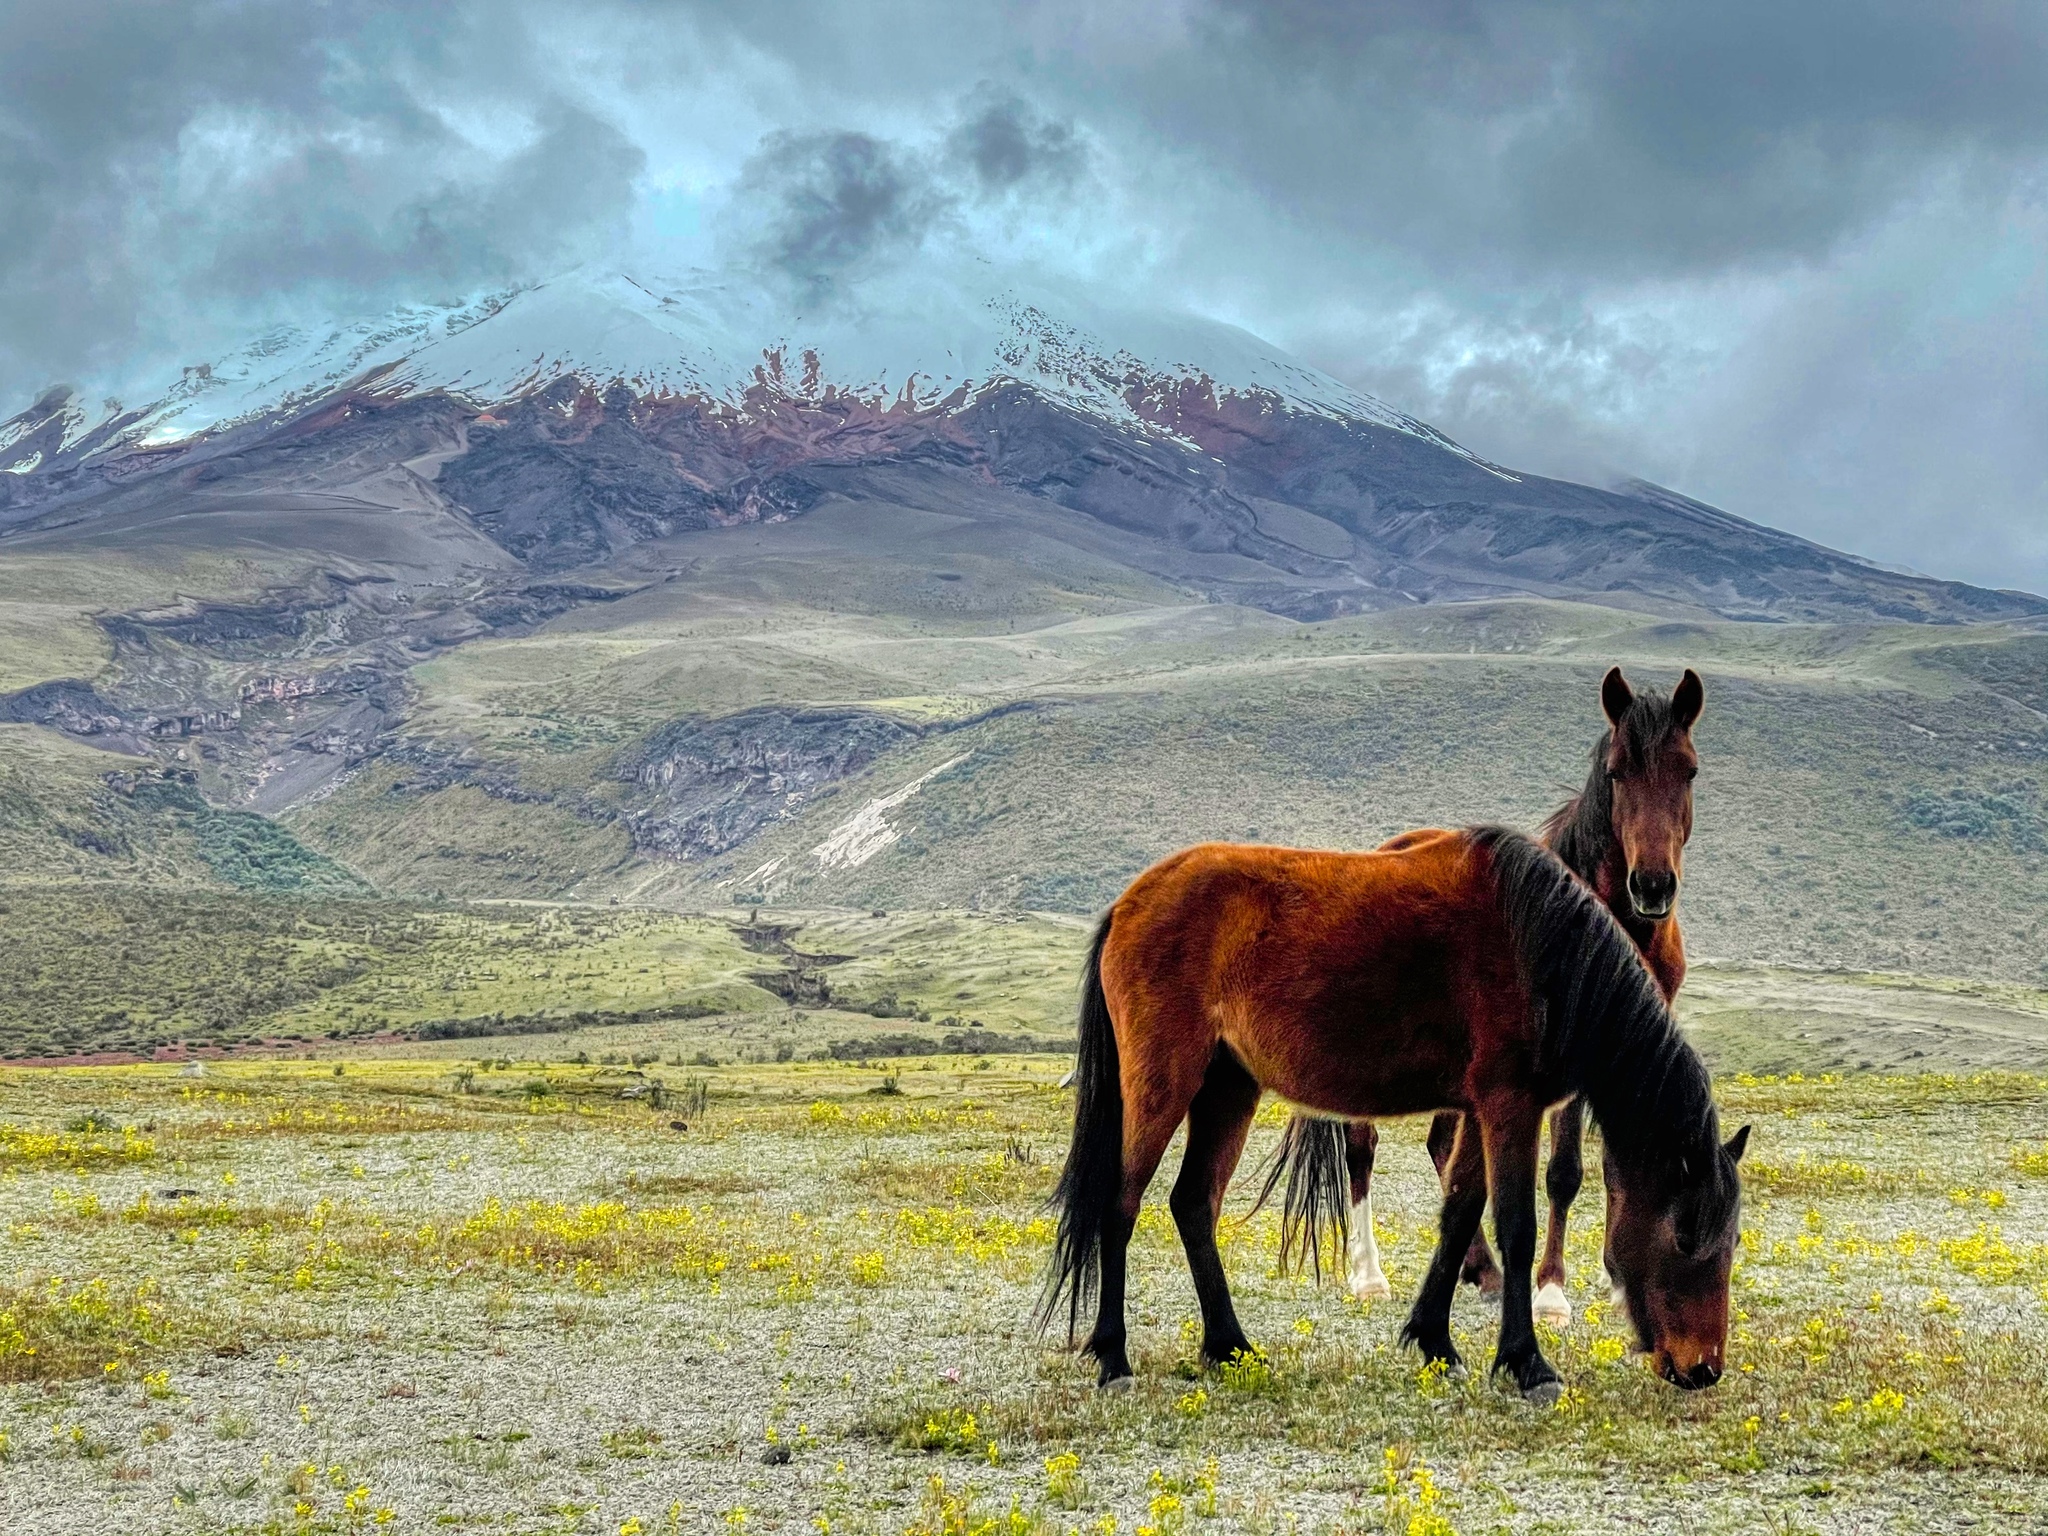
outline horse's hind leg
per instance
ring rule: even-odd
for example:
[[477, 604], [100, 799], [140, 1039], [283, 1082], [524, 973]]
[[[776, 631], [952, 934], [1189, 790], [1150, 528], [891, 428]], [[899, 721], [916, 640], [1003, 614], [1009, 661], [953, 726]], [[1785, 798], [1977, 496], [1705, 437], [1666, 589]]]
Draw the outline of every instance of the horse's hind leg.
[[1128, 1247], [1146, 1190], [1196, 1091], [1191, 1070], [1169, 1052], [1143, 1058], [1132, 1050], [1121, 1062], [1124, 1107], [1122, 1179], [1118, 1202], [1104, 1216], [1101, 1242], [1097, 1321], [1084, 1348], [1099, 1362], [1098, 1387], [1126, 1387], [1133, 1373], [1128, 1357], [1125, 1312]]
[[[1459, 1278], [1464, 1282], [1476, 1286], [1483, 1295], [1495, 1295], [1501, 1290], [1501, 1274], [1479, 1223], [1475, 1223], [1472, 1237], [1464, 1258]], [[1447, 1168], [1462, 1117], [1456, 1111], [1444, 1111], [1433, 1118], [1427, 1144], [1441, 1181], [1447, 1177]]]
[[1234, 1311], [1215, 1236], [1225, 1191], [1241, 1154], [1260, 1094], [1259, 1085], [1226, 1047], [1219, 1045], [1187, 1115], [1188, 1133], [1183, 1163], [1170, 1197], [1170, 1205], [1187, 1254], [1202, 1313], [1204, 1329], [1202, 1355], [1214, 1364], [1251, 1349]]
[[1352, 1294], [1363, 1301], [1391, 1296], [1391, 1287], [1381, 1267], [1374, 1231], [1371, 1190], [1378, 1138], [1376, 1127], [1369, 1121], [1353, 1121], [1346, 1126], [1346, 1157], [1351, 1199], [1348, 1251], [1348, 1285]]
[[1536, 1272], [1536, 1292], [1533, 1305], [1535, 1319], [1563, 1327], [1571, 1321], [1572, 1309], [1564, 1290], [1565, 1274], [1564, 1251], [1569, 1210], [1583, 1183], [1583, 1102], [1575, 1096], [1553, 1110], [1549, 1119], [1551, 1151], [1545, 1180], [1550, 1207], [1544, 1254]]
[[1448, 1369], [1456, 1370], [1463, 1364], [1449, 1336], [1449, 1316], [1459, 1277], [1459, 1260], [1479, 1226], [1487, 1198], [1485, 1155], [1477, 1125], [1468, 1117], [1455, 1116], [1455, 1135], [1443, 1169], [1444, 1199], [1440, 1215], [1439, 1242], [1401, 1335], [1403, 1342], [1416, 1344], [1430, 1364], [1440, 1362]]

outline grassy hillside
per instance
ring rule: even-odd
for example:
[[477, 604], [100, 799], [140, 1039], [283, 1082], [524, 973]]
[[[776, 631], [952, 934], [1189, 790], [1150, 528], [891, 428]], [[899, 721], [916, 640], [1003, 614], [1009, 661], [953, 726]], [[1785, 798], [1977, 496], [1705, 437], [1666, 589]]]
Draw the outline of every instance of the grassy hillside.
[[236, 889], [366, 895], [371, 888], [341, 864], [309, 849], [281, 825], [263, 816], [216, 807], [204, 798], [190, 773], [160, 770], [146, 760], [98, 750], [44, 729], [22, 725], [0, 725], [0, 867], [6, 880], [68, 878], [146, 882], [153, 886], [215, 885]]
[[[427, 754], [472, 765], [452, 777], [378, 768], [288, 819], [300, 834], [398, 892], [624, 897], [689, 905], [751, 903], [1095, 910], [1151, 859], [1204, 836], [1364, 847], [1411, 825], [1500, 819], [1530, 825], [1580, 782], [1597, 729], [1596, 679], [1614, 661], [1656, 683], [1693, 664], [1708, 678], [1698, 834], [1684, 908], [1696, 950], [1719, 958], [2042, 980], [2048, 945], [2048, 718], [2040, 714], [2044, 637], [2024, 629], [1740, 624], [1648, 617], [1616, 608], [1523, 600], [1424, 607], [1304, 625], [1254, 610], [1202, 603], [1127, 568], [1090, 530], [953, 518], [931, 508], [836, 504], [788, 524], [681, 536], [648, 553], [684, 575], [555, 620], [528, 638], [471, 643], [414, 670], [419, 696], [408, 731]], [[679, 864], [636, 851], [629, 822], [647, 803], [619, 768], [668, 721], [723, 717], [769, 705], [863, 707], [921, 732], [848, 777], [777, 806], [767, 830], [718, 856]], [[861, 863], [815, 853], [865, 810], [896, 836]], [[870, 807], [950, 762], [896, 808]]]
[[[1411, 825], [1496, 819], [1531, 825], [1580, 783], [1599, 722], [1596, 680], [1614, 660], [1654, 683], [1696, 664], [1708, 679], [1698, 828], [1684, 910], [1695, 950], [1718, 958], [2039, 979], [2048, 949], [2048, 725], [2020, 699], [1977, 680], [2035, 656], [2039, 637], [2005, 630], [1954, 633], [1666, 623], [1571, 605], [1506, 602], [1298, 625], [1239, 610], [1170, 608], [1051, 623], [1021, 634], [902, 636], [887, 618], [781, 612], [767, 633], [681, 616], [660, 648], [682, 652], [639, 692], [642, 651], [617, 657], [585, 635], [568, 648], [588, 669], [549, 675], [550, 642], [519, 684], [480, 686], [461, 655], [426, 671], [423, 718], [533, 800], [487, 806], [461, 785], [396, 795], [372, 774], [292, 821], [316, 845], [376, 859], [371, 871], [396, 889], [475, 894], [556, 891], [702, 904], [739, 901], [1095, 910], [1152, 859], [1201, 837], [1364, 847]], [[924, 735], [782, 814], [787, 817], [725, 856], [682, 866], [635, 856], [616, 816], [630, 796], [611, 766], [643, 720], [731, 710], [728, 679], [744, 671], [755, 702], [855, 702], [922, 727]], [[896, 838], [858, 865], [815, 853], [864, 809], [949, 763], [897, 808], [875, 812]], [[820, 688], [820, 657], [867, 669], [863, 692]], [[551, 833], [536, 842], [499, 828], [509, 822]]]
[[[361, 606], [259, 645], [158, 628], [106, 664], [102, 689], [148, 699], [188, 685], [228, 707], [254, 679], [362, 664], [390, 668], [388, 717], [336, 748], [300, 739], [340, 704], [252, 703], [240, 716], [245, 739], [152, 745], [163, 767], [192, 772], [212, 805], [243, 804], [314, 769], [279, 824], [224, 820], [173, 785], [126, 797], [110, 786], [131, 765], [30, 727], [0, 727], [0, 849], [18, 878], [106, 877], [230, 887], [347, 888], [354, 876], [403, 899], [625, 900], [700, 911], [752, 906], [1093, 912], [1149, 861], [1200, 837], [1358, 847], [1415, 825], [1501, 820], [1530, 826], [1578, 785], [1597, 729], [1596, 679], [1614, 661], [1655, 683], [1692, 664], [1707, 677], [1697, 835], [1682, 907], [1695, 953], [1729, 961], [1963, 975], [2038, 985], [2048, 974], [2048, 637], [2023, 627], [1726, 623], [1645, 615], [1622, 607], [1521, 600], [1417, 607], [1308, 624], [1203, 599], [1231, 557], [1189, 554], [1171, 581], [1141, 570], [1126, 533], [1039, 502], [960, 507], [908, 488], [900, 503], [835, 501], [786, 523], [704, 531], [646, 544], [606, 579], [618, 595], [506, 633], [361, 631]], [[204, 517], [185, 520], [175, 561], [37, 547], [0, 560], [0, 601], [56, 601], [74, 616], [177, 601], [183, 589], [243, 593], [291, 573], [240, 554], [239, 512], [205, 545]], [[678, 851], [649, 832], [703, 807], [663, 800], [664, 775], [698, 773], [695, 745], [649, 767], [658, 744], [735, 721], [704, 795], [707, 834]], [[830, 722], [753, 740], [744, 721], [773, 709], [889, 722], [877, 751], [833, 758]], [[88, 670], [105, 647], [61, 626], [23, 674]], [[403, 606], [399, 585], [374, 583], [376, 604]]]
[[96, 619], [101, 615], [162, 608], [193, 600], [235, 600], [303, 579], [319, 562], [307, 554], [280, 550], [275, 538], [241, 538], [193, 546], [159, 532], [140, 542], [83, 530], [77, 534], [10, 539], [0, 558], [0, 695], [53, 679], [91, 680], [107, 670], [114, 648]]

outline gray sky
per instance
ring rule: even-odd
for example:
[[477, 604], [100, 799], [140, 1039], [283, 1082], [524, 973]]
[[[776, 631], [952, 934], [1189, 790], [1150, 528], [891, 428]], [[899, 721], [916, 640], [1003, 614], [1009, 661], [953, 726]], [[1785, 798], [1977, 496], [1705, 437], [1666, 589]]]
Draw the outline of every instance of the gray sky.
[[1711, 6], [1457, 1], [947, 0], [942, 3], [374, 3], [0, 3], [0, 415], [55, 381], [108, 386], [144, 367], [201, 359], [266, 322], [446, 296], [592, 259], [677, 265], [748, 260], [820, 286], [950, 243], [1241, 323], [1508, 464], [1589, 480], [1638, 473], [1753, 518], [1918, 570], [2048, 592], [2048, 5], [1729, 0]]

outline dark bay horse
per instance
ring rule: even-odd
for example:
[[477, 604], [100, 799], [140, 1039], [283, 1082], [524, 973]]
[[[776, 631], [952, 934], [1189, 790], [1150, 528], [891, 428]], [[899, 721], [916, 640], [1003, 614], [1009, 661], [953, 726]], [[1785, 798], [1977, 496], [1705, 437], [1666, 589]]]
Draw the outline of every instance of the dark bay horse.
[[[1674, 1000], [1685, 976], [1685, 951], [1674, 906], [1693, 820], [1692, 786], [1699, 762], [1690, 736], [1704, 703], [1702, 680], [1688, 668], [1669, 697], [1652, 690], [1634, 691], [1616, 666], [1601, 681], [1601, 705], [1610, 726], [1595, 746], [1585, 787], [1544, 823], [1538, 836], [1602, 899], [1640, 951], [1668, 1005]], [[1370, 1188], [1378, 1137], [1370, 1122], [1337, 1123], [1298, 1115], [1290, 1123], [1260, 1199], [1262, 1204], [1286, 1176], [1282, 1253], [1297, 1247], [1317, 1262], [1326, 1231], [1347, 1253], [1347, 1284], [1362, 1300], [1390, 1295], [1374, 1240]], [[1536, 1275], [1535, 1316], [1559, 1325], [1570, 1322], [1563, 1251], [1569, 1212], [1583, 1181], [1584, 1102], [1575, 1096], [1552, 1111], [1546, 1189], [1550, 1210], [1544, 1250]], [[1500, 1273], [1482, 1232], [1473, 1238], [1461, 1276], [1489, 1292], [1500, 1289]], [[1432, 1123], [1427, 1145], [1441, 1175], [1447, 1170], [1457, 1131], [1457, 1115], [1444, 1113]], [[1406, 833], [1381, 846], [1395, 850], [1434, 832]]]
[[1490, 1196], [1505, 1270], [1500, 1340], [1494, 1363], [1532, 1401], [1554, 1401], [1561, 1383], [1539, 1348], [1531, 1310], [1538, 1136], [1548, 1106], [1584, 1094], [1605, 1135], [1610, 1194], [1609, 1267], [1640, 1341], [1664, 1377], [1688, 1388], [1712, 1385], [1723, 1369], [1745, 1129], [1723, 1146], [1706, 1068], [1678, 1030], [1630, 939], [1584, 883], [1539, 843], [1500, 828], [1423, 837], [1398, 850], [1340, 853], [1210, 844], [1158, 863], [1132, 883], [1098, 928], [1084, 971], [1072, 1143], [1054, 1196], [1060, 1215], [1041, 1323], [1066, 1310], [1070, 1339], [1091, 1294], [1099, 1301], [1088, 1344], [1105, 1387], [1131, 1376], [1124, 1314], [1127, 1248], [1146, 1188], [1180, 1122], [1188, 1121], [1187, 1149], [1170, 1200], [1201, 1302], [1204, 1358], [1220, 1362], [1250, 1348], [1235, 1314], [1214, 1236], [1218, 1214], [1262, 1092], [1268, 1088], [1318, 1114], [1349, 1120], [1452, 1109], [1461, 1115], [1441, 1214], [1439, 1248], [1403, 1331], [1433, 1363], [1460, 1364], [1448, 1327], [1459, 1264]]

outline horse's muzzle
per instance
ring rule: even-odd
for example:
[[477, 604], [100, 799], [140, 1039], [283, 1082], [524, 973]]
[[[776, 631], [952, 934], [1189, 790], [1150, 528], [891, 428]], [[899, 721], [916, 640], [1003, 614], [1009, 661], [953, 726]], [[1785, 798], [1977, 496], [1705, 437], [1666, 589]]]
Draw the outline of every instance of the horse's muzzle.
[[1722, 1373], [1717, 1367], [1704, 1360], [1697, 1363], [1688, 1371], [1681, 1372], [1667, 1357], [1662, 1363], [1662, 1373], [1665, 1379], [1682, 1390], [1693, 1391], [1709, 1388], [1718, 1383]]
[[1637, 915], [1645, 919], [1660, 920], [1669, 915], [1675, 900], [1679, 880], [1672, 871], [1630, 870], [1627, 880], [1627, 889], [1631, 904]]

